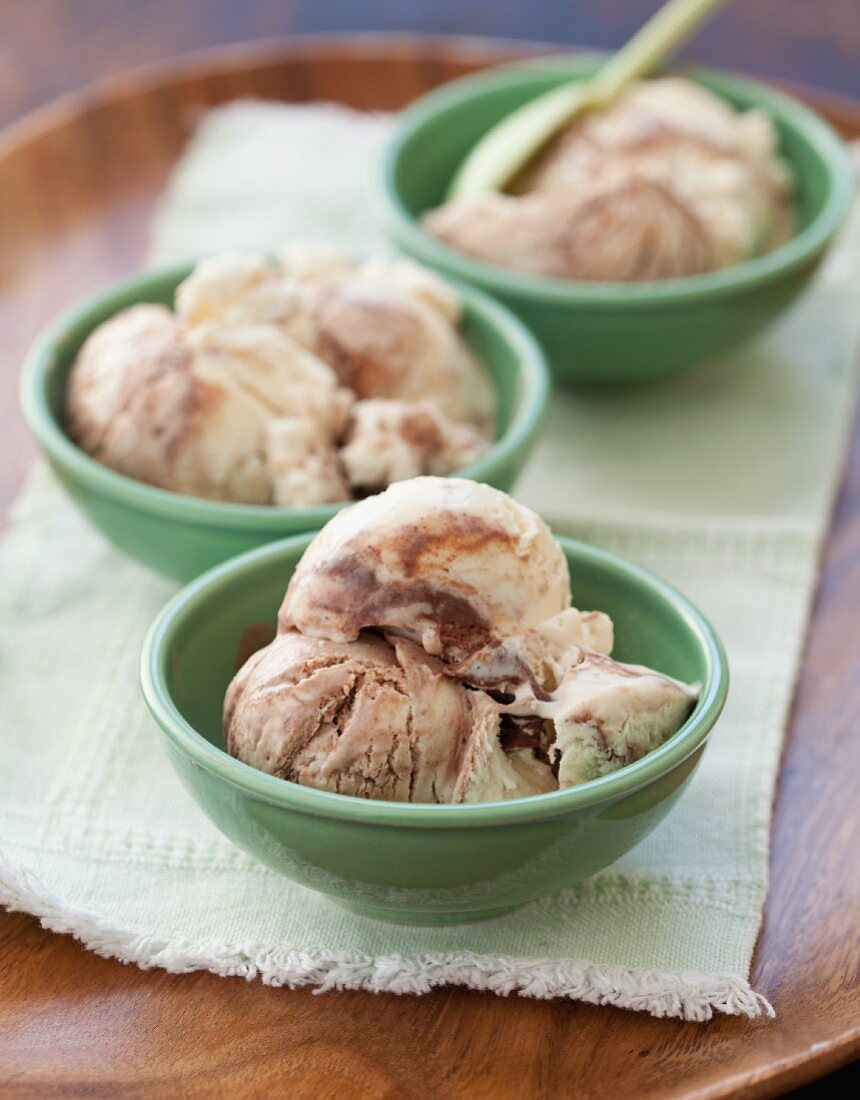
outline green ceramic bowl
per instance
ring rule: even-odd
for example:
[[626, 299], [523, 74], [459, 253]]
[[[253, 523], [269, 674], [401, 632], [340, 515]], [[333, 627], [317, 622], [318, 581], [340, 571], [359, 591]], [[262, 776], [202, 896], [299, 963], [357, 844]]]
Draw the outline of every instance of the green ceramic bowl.
[[[237, 554], [291, 534], [318, 530], [344, 505], [328, 505], [299, 509], [209, 501], [156, 488], [117, 473], [90, 457], [69, 438], [63, 427], [66, 380], [79, 348], [94, 328], [123, 308], [143, 301], [172, 305], [175, 288], [191, 270], [189, 265], [137, 276], [118, 284], [65, 313], [38, 338], [25, 363], [21, 381], [21, 400], [25, 419], [66, 489], [91, 521], [120, 549], [168, 576], [184, 581]], [[464, 333], [469, 344], [488, 370], [496, 396], [498, 411], [497, 439], [487, 453], [458, 473], [509, 491], [537, 440], [549, 393], [549, 375], [542, 352], [524, 326], [506, 309], [473, 288], [457, 284], [464, 303]]]
[[471, 259], [424, 232], [417, 216], [442, 202], [453, 173], [471, 147], [490, 126], [527, 100], [569, 78], [591, 75], [599, 61], [592, 57], [504, 67], [453, 82], [419, 100], [407, 111], [385, 157], [379, 194], [380, 215], [394, 241], [419, 261], [490, 292], [516, 312], [538, 338], [547, 353], [554, 373], [561, 379], [602, 383], [641, 381], [698, 363], [741, 343], [768, 324], [790, 304], [807, 283], [848, 212], [854, 191], [854, 173], [847, 150], [835, 132], [820, 118], [793, 98], [755, 82], [721, 72], [694, 70], [688, 75], [739, 108], [760, 107], [776, 122], [783, 154], [794, 172], [799, 231], [791, 241], [769, 253], [718, 272], [658, 282], [620, 283], [573, 282], [519, 273]]
[[566, 888], [608, 866], [631, 848], [666, 815], [693, 774], [726, 698], [728, 674], [722, 646], [707, 621], [682, 595], [651, 574], [608, 553], [563, 539], [580, 606], [606, 610], [616, 622], [616, 655], [704, 685], [695, 712], [679, 732], [651, 755], [616, 773], [571, 789], [513, 801], [470, 805], [418, 805], [370, 801], [308, 788], [265, 774], [234, 759], [225, 753], [221, 719], [223, 694], [234, 672], [240, 634], [249, 624], [274, 621], [286, 585], [310, 538], [297, 536], [246, 554], [196, 579], [168, 604], [151, 629], [141, 658], [143, 697], [162, 732], [169, 759], [189, 792], [215, 824], [242, 849], [294, 881], [321, 892], [362, 913], [408, 923], [447, 923], [488, 918], [542, 895]]

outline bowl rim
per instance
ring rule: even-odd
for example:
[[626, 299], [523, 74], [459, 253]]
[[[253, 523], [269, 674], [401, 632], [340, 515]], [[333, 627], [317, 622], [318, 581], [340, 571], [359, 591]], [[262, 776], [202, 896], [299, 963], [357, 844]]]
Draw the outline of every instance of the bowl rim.
[[442, 242], [425, 231], [403, 203], [395, 179], [406, 148], [423, 126], [441, 113], [456, 107], [469, 93], [486, 94], [515, 85], [529, 84], [544, 75], [587, 75], [605, 54], [593, 51], [573, 58], [564, 56], [518, 61], [462, 77], [422, 96], [403, 113], [395, 133], [385, 149], [376, 191], [378, 215], [392, 238], [414, 256], [450, 277], [460, 277], [499, 295], [523, 300], [568, 305], [582, 304], [609, 309], [647, 309], [655, 305], [679, 303], [700, 297], [738, 295], [752, 286], [804, 266], [828, 243], [848, 216], [856, 188], [856, 173], [846, 145], [828, 122], [796, 98], [765, 83], [728, 71], [695, 66], [684, 67], [676, 72], [721, 94], [734, 94], [751, 107], [763, 108], [799, 134], [815, 151], [828, 172], [829, 191], [820, 209], [809, 224], [787, 241], [768, 252], [717, 271], [662, 280], [617, 283], [563, 279], [520, 272], [476, 260]]
[[[94, 492], [152, 515], [208, 526], [283, 533], [285, 523], [316, 531], [351, 501], [301, 508], [219, 501], [179, 493], [148, 484], [114, 470], [89, 455], [68, 436], [48, 401], [48, 384], [71, 331], [84, 326], [88, 336], [102, 320], [131, 305], [146, 302], [154, 287], [186, 277], [198, 261], [191, 261], [148, 270], [114, 282], [63, 311], [38, 334], [25, 358], [19, 381], [19, 399], [26, 424], [51, 461]], [[511, 310], [472, 285], [445, 276], [461, 298], [465, 313], [498, 332], [512, 350], [519, 365], [521, 398], [515, 405], [509, 425], [483, 456], [450, 475], [484, 481], [504, 466], [535, 437], [546, 413], [551, 384], [546, 357], [530, 332]]]
[[704, 743], [722, 711], [728, 691], [729, 671], [724, 647], [710, 622], [681, 592], [646, 569], [612, 553], [570, 538], [557, 538], [567, 556], [597, 564], [630, 581], [644, 583], [670, 603], [692, 631], [705, 658], [707, 671], [700, 699], [692, 715], [676, 734], [648, 755], [618, 771], [572, 788], [506, 801], [465, 804], [420, 804], [370, 800], [310, 788], [269, 775], [237, 760], [210, 743], [185, 720], [170, 695], [166, 680], [171, 643], [187, 615], [241, 575], [252, 574], [260, 565], [307, 547], [313, 533], [279, 540], [233, 558], [201, 575], [178, 592], [164, 607], [149, 630], [141, 652], [140, 679], [143, 696], [152, 717], [173, 746], [196, 765], [248, 795], [286, 809], [361, 824], [431, 828], [499, 825], [554, 817], [615, 800], [642, 788], [682, 763]]

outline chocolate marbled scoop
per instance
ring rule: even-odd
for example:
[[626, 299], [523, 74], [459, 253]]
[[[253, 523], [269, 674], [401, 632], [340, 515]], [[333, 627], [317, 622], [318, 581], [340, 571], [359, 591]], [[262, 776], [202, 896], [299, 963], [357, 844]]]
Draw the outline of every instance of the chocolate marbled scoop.
[[462, 802], [523, 796], [553, 789], [555, 780], [549, 767], [524, 753], [505, 753], [499, 738], [500, 719], [496, 708], [484, 693], [470, 691], [445, 675], [444, 665], [407, 640], [368, 636], [343, 644], [310, 638], [289, 630], [249, 658], [228, 689], [224, 713], [225, 733], [229, 752], [251, 766], [284, 779], [341, 794], [409, 802]]
[[491, 487], [457, 479], [419, 478], [395, 486], [338, 514], [309, 545], [290, 583], [278, 618], [281, 630], [296, 629], [306, 635], [341, 642], [354, 640], [363, 629], [386, 630], [416, 642], [429, 654], [456, 662], [496, 638], [517, 633], [563, 610], [571, 602], [567, 560], [540, 517]]

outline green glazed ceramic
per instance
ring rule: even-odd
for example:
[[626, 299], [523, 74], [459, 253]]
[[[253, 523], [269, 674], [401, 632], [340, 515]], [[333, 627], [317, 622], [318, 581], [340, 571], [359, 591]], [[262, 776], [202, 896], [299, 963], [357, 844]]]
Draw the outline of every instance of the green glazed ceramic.
[[490, 126], [532, 97], [568, 79], [593, 74], [599, 62], [592, 57], [505, 67], [454, 82], [420, 99], [405, 115], [385, 157], [379, 196], [380, 214], [392, 239], [416, 260], [487, 290], [515, 311], [538, 337], [558, 378], [593, 383], [639, 382], [698, 363], [743, 342], [778, 316], [804, 288], [849, 210], [855, 186], [853, 168], [845, 145], [824, 121], [793, 98], [758, 83], [729, 74], [695, 69], [688, 75], [739, 108], [760, 107], [772, 117], [796, 181], [795, 201], [799, 227], [796, 237], [770, 253], [717, 272], [651, 283], [572, 282], [515, 272], [471, 259], [424, 232], [417, 216], [443, 201], [447, 186], [466, 153]]
[[[63, 315], [38, 338], [25, 363], [21, 381], [21, 400], [25, 419], [66, 489], [87, 516], [118, 548], [166, 575], [184, 581], [237, 554], [288, 535], [318, 530], [344, 505], [329, 505], [300, 509], [218, 502], [176, 494], [133, 480], [97, 462], [73, 443], [63, 427], [66, 380], [78, 351], [92, 329], [122, 309], [142, 301], [172, 305], [175, 288], [192, 268], [185, 266], [143, 274], [116, 285]], [[498, 411], [497, 440], [487, 453], [459, 473], [509, 491], [537, 439], [549, 392], [549, 376], [543, 355], [532, 337], [512, 314], [477, 290], [457, 284], [464, 303], [464, 336], [487, 369], [496, 395]]]
[[150, 631], [142, 656], [142, 684], [145, 700], [161, 731], [169, 758], [190, 794], [219, 828], [242, 849], [289, 878], [365, 914], [408, 923], [450, 923], [491, 917], [539, 896], [566, 888], [608, 866], [630, 849], [666, 815], [693, 774], [726, 698], [728, 675], [723, 649], [709, 624], [683, 596], [651, 574], [604, 551], [562, 539], [581, 607], [605, 609], [615, 620], [617, 656], [702, 685], [701, 699], [684, 728], [651, 755], [616, 773], [571, 789], [512, 801], [469, 805], [419, 805], [370, 801], [307, 788], [263, 773], [228, 756], [224, 749], [221, 718], [223, 694], [235, 670], [240, 634], [250, 624], [274, 621], [287, 583], [310, 538], [290, 538], [241, 556], [198, 578], [168, 604]]

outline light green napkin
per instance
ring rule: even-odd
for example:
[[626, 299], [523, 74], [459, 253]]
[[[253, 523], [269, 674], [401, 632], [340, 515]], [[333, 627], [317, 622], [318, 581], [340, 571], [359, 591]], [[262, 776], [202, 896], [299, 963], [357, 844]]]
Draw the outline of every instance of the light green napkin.
[[[855, 223], [811, 293], [777, 328], [735, 357], [649, 389], [601, 395], [558, 394], [544, 439], [517, 493], [565, 531], [635, 559], [676, 583], [712, 618], [726, 642], [734, 677], [729, 704], [696, 777], [664, 824], [615, 866], [576, 888], [485, 924], [442, 928], [403, 928], [350, 914], [325, 898], [281, 879], [236, 849], [209, 824], [176, 781], [138, 696], [137, 661], [146, 627], [174, 587], [116, 553], [84, 523], [46, 472], [39, 468], [19, 501], [0, 551], [0, 901], [40, 916], [48, 928], [74, 934], [91, 949], [142, 965], [260, 977], [269, 983], [420, 993], [445, 982], [539, 997], [561, 996], [704, 1021], [716, 1010], [753, 1016], [771, 1008], [746, 982], [766, 890], [769, 821], [782, 735], [799, 660], [818, 553], [837, 479], [853, 402], [860, 263], [860, 224]], [[152, 259], [159, 262], [227, 246], [273, 246], [288, 235], [322, 236], [364, 249], [379, 244], [362, 191], [390, 121], [331, 108], [238, 103], [209, 114], [176, 173], [156, 227]]]

